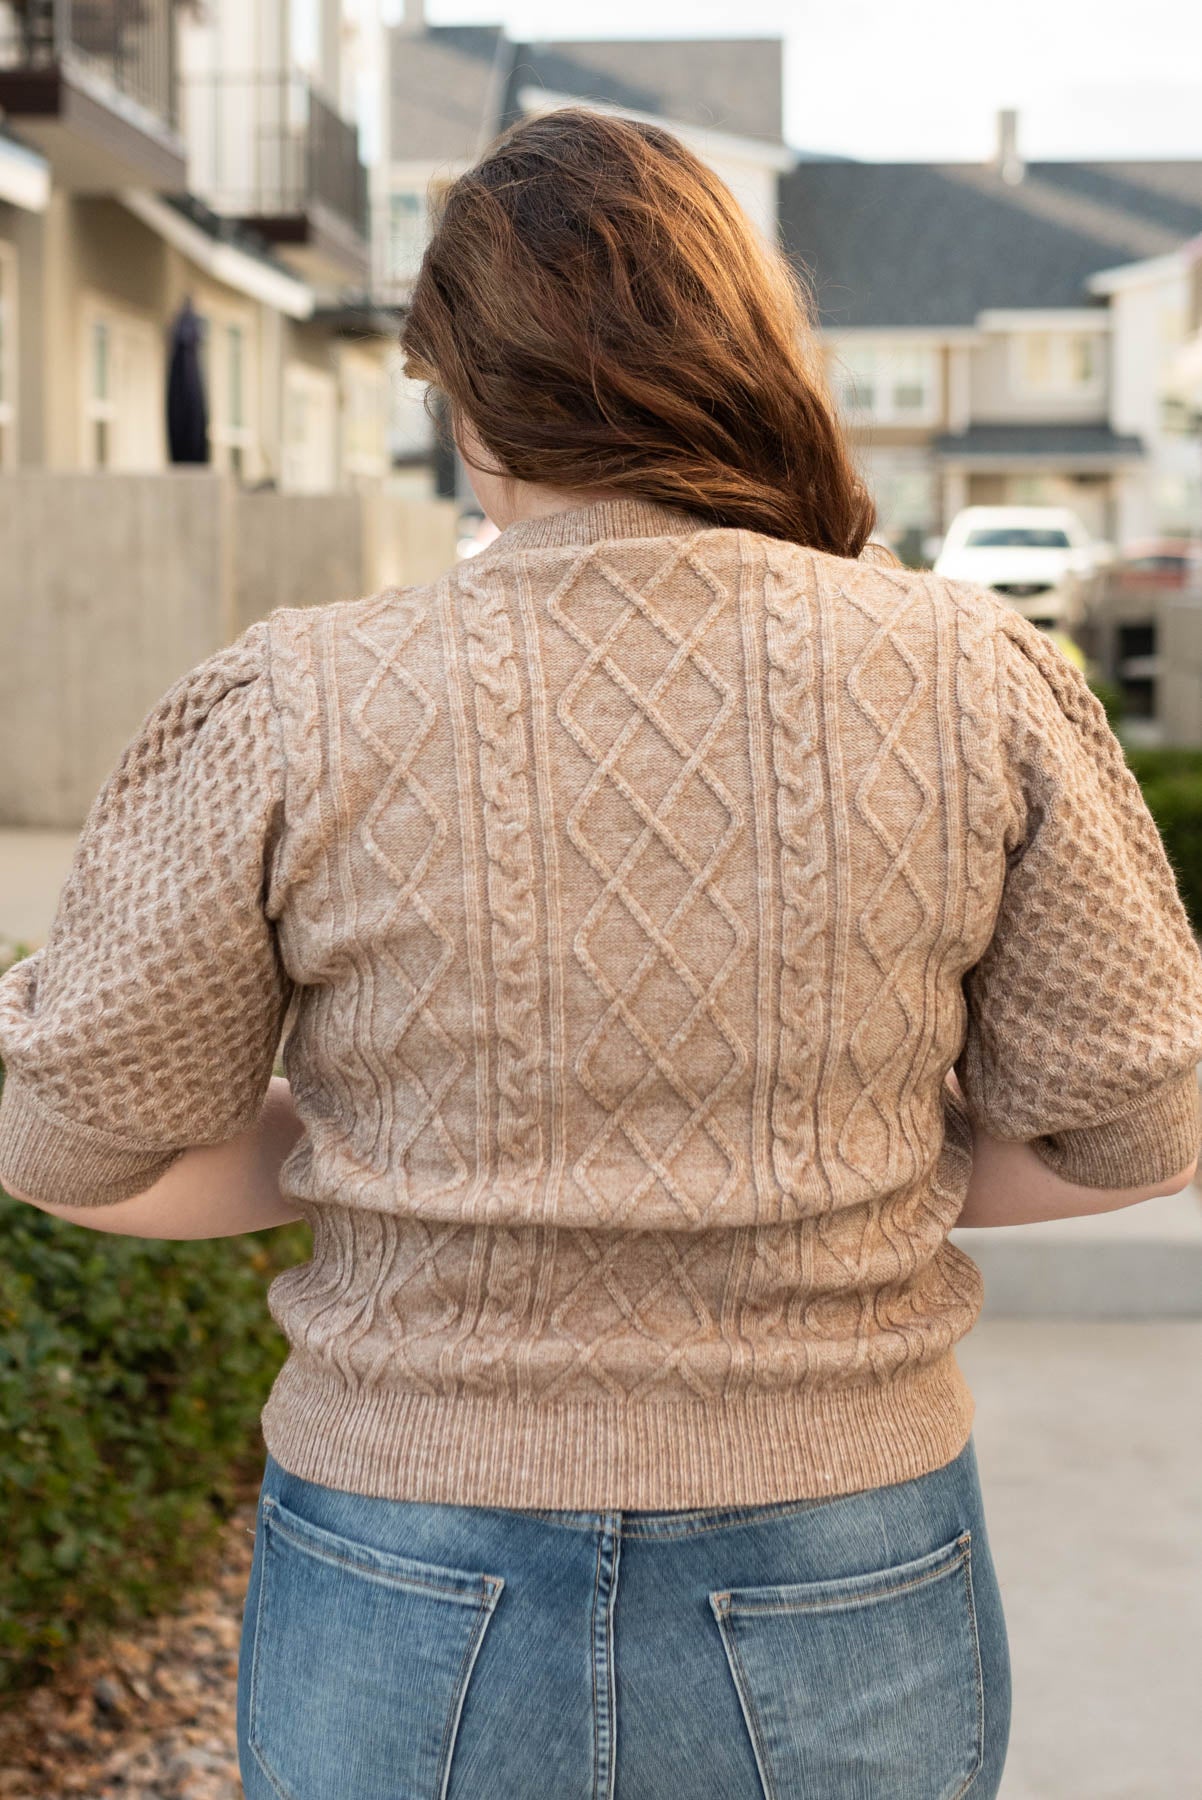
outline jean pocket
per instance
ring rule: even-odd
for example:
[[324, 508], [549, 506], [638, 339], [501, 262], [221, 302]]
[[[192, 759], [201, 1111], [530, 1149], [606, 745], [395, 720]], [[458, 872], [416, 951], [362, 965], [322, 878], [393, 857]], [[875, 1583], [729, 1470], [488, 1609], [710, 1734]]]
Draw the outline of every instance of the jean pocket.
[[418, 1800], [443, 1800], [455, 1739], [472, 1669], [505, 1582], [498, 1576], [443, 1567], [377, 1549], [311, 1524], [269, 1495], [263, 1502], [263, 1563], [251, 1656], [247, 1741], [254, 1758], [279, 1800], [393, 1800], [400, 1793]]
[[715, 1590], [709, 1595], [757, 1762], [766, 1800], [882, 1800], [953, 1800], [966, 1793], [984, 1761], [984, 1703], [979, 1642], [971, 1572], [971, 1534], [967, 1529], [953, 1541], [919, 1558], [869, 1573], [796, 1584]]

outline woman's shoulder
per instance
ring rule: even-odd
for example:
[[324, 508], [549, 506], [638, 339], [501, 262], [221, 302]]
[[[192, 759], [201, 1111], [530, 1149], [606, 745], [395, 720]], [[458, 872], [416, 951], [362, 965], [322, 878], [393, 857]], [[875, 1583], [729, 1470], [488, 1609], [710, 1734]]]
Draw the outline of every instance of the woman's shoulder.
[[873, 593], [899, 607], [914, 601], [915, 613], [961, 615], [967, 623], [992, 632], [1003, 623], [1010, 610], [999, 596], [988, 589], [936, 575], [930, 568], [908, 566], [880, 539], [870, 539], [855, 557], [749, 531], [730, 534], [738, 537], [743, 554], [758, 561], [778, 579], [792, 576], [800, 591], [835, 594], [839, 591]]

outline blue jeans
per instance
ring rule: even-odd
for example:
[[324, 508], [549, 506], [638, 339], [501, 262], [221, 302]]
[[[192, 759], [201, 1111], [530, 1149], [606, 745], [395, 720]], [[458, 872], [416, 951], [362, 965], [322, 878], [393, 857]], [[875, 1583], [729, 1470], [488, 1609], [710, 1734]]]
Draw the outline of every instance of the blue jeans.
[[1009, 1735], [1011, 1691], [1008, 1641], [970, 1438], [954, 1461], [927, 1475], [841, 1497], [689, 1511], [545, 1511], [394, 1501], [340, 1491], [291, 1475], [267, 1455], [242, 1631], [237, 1700], [239, 1754], [246, 1800], [800, 1800], [992, 1800], [999, 1788]]

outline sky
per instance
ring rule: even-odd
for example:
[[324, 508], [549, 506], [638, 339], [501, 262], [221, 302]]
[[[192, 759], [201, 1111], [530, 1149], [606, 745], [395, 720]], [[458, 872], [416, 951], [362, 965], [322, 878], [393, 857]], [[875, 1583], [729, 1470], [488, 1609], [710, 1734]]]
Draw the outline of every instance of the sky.
[[[1195, 0], [996, 0], [989, 7], [969, 0], [731, 0], [425, 0], [428, 24], [503, 23], [515, 38], [777, 36], [784, 38], [785, 137], [794, 147], [876, 160], [983, 160], [992, 154], [997, 109], [1018, 109], [1020, 148], [1027, 159], [1202, 157], [1202, 4]], [[399, 14], [401, 0], [384, 0], [386, 13]]]

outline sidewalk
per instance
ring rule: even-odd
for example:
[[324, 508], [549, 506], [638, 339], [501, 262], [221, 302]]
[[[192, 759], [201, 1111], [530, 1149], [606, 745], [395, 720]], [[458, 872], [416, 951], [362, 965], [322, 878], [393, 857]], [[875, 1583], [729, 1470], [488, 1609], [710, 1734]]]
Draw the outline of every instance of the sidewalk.
[[955, 1351], [978, 1403], [973, 1428], [990, 1541], [1008, 1623], [1014, 1688], [1010, 1750], [999, 1800], [1182, 1800], [1202, 1792], [1198, 1721], [1202, 1676], [1202, 1439], [1198, 1427], [1202, 1389], [1202, 1322], [1083, 1323], [1041, 1320], [982, 1320]]
[[33, 948], [43, 941], [55, 912], [59, 892], [68, 872], [78, 833], [73, 831], [25, 828], [4, 828], [0, 830], [0, 944], [24, 943]]

